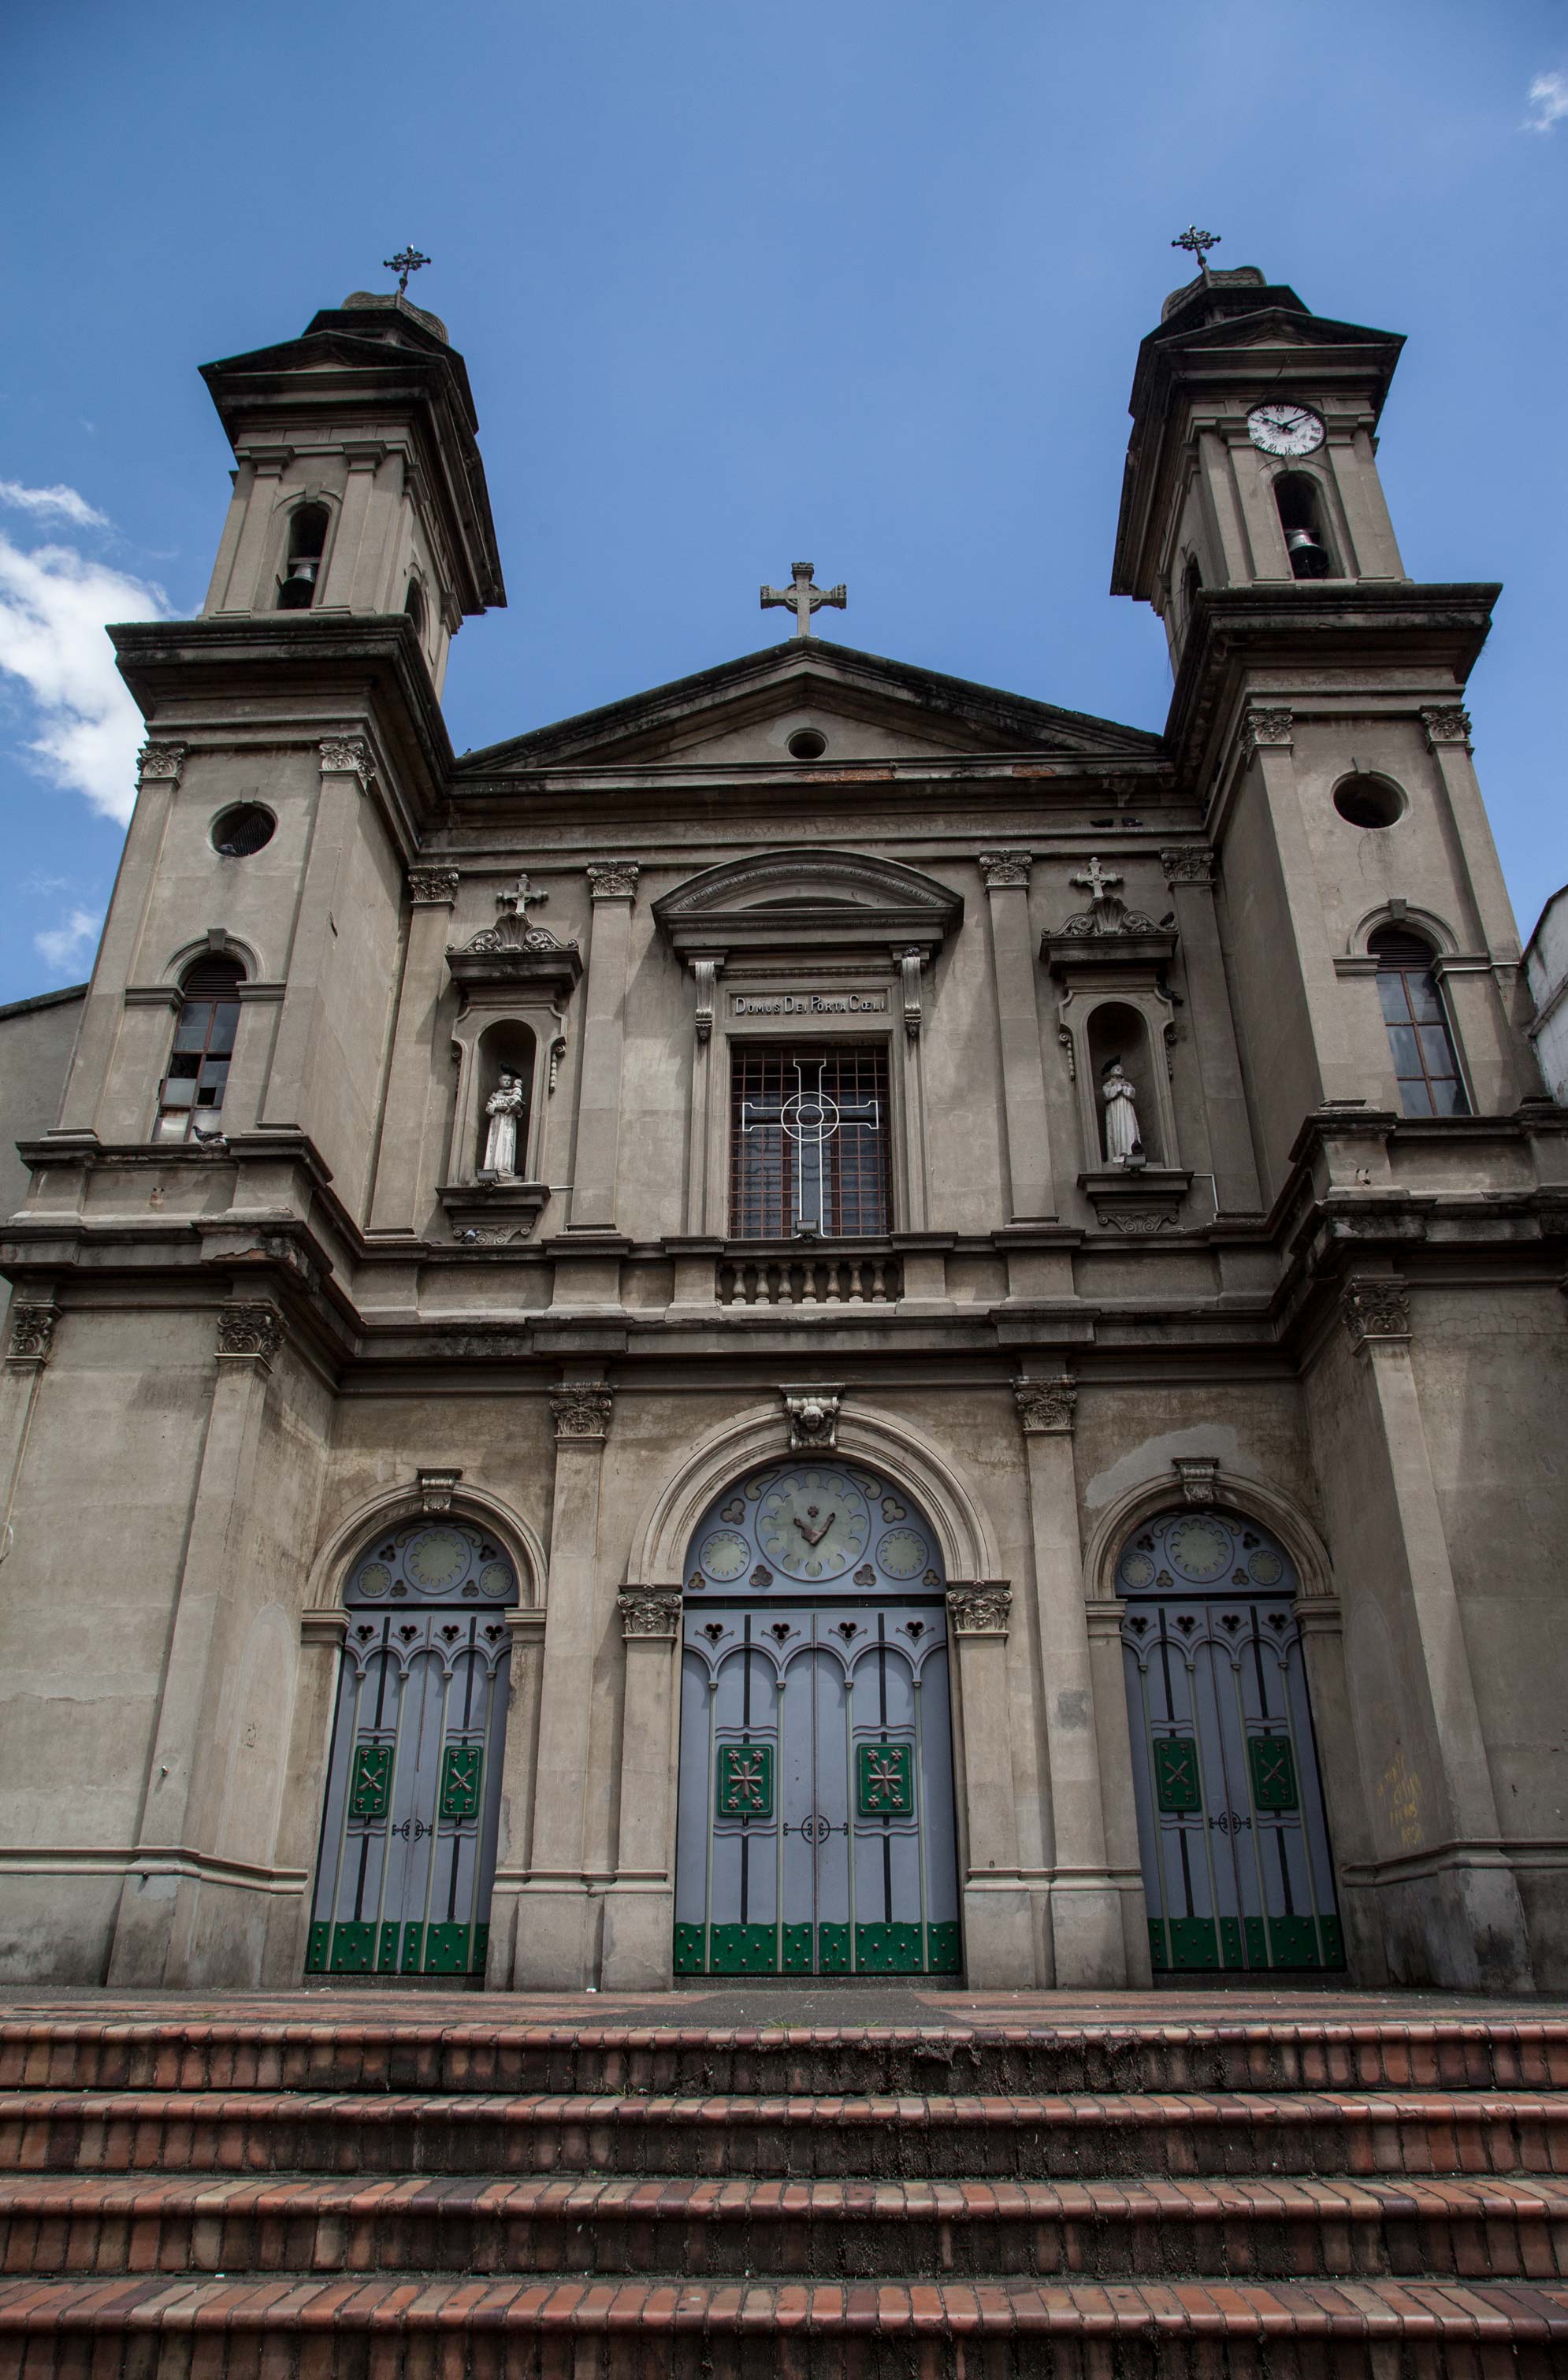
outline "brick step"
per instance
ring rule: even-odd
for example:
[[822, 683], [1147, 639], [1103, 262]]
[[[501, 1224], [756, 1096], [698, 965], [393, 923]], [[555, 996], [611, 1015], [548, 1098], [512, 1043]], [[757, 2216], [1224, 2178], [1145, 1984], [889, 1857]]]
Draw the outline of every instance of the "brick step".
[[0, 2368], [29, 2380], [1550, 2380], [1568, 2359], [1568, 2293], [1524, 2284], [1403, 2284], [1395, 2281], [1060, 2285], [1029, 2282], [844, 2284], [679, 2280], [279, 2278], [269, 2282], [140, 2280], [0, 2283]]
[[842, 2278], [881, 2275], [1182, 2277], [1195, 2272], [1246, 2277], [1380, 2276], [1568, 2278], [1568, 2189], [1503, 2179], [1341, 2181], [1295, 2180], [1052, 2183], [691, 2180], [617, 2181], [305, 2179], [280, 2180], [55, 2177], [0, 2185], [0, 2271], [6, 2274], [350, 2273], [775, 2276]]
[[1568, 2087], [1568, 2023], [1533, 2021], [1257, 2019], [1251, 2022], [1028, 2026], [683, 2028], [622, 2024], [585, 2026], [377, 2019], [367, 2021], [9, 2018], [0, 2022], [0, 2088], [133, 2090], [274, 2089], [458, 2092], [860, 2093], [873, 2095], [956, 2088], [993, 2094], [1241, 2090], [1546, 2090]]
[[1568, 2094], [1236, 2094], [1092, 2096], [665, 2097], [236, 2093], [0, 2094], [0, 2171], [127, 2170], [501, 2175], [557, 2172], [889, 2179], [1032, 2179], [1219, 2174], [1568, 2173]]

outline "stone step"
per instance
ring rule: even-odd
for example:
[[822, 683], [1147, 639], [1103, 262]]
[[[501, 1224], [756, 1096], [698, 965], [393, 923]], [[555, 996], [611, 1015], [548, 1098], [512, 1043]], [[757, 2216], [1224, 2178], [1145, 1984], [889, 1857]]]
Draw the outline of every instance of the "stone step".
[[386, 2175], [571, 2172], [632, 2175], [889, 2179], [1032, 2179], [1222, 2174], [1555, 2174], [1568, 2172], [1568, 2095], [1460, 2093], [1125, 2094], [1119, 2096], [638, 2096], [431, 2095], [235, 2092], [225, 2093], [0, 2093], [0, 2171], [342, 2172]]
[[850, 2284], [662, 2278], [607, 2283], [553, 2276], [535, 2278], [205, 2280], [22, 2281], [0, 2284], [0, 2368], [29, 2380], [1550, 2380], [1568, 2360], [1568, 2293], [1525, 2284], [1192, 2281], [1111, 2286], [1022, 2281]]
[[1196, 2272], [1235, 2277], [1520, 2277], [1550, 2283], [1568, 2276], [1568, 2187], [1489, 2178], [1338, 2181], [1288, 2179], [1068, 2183], [493, 2180], [484, 2176], [444, 2180], [88, 2178], [78, 2175], [0, 2184], [0, 2274], [352, 2274], [782, 2276], [840, 2278], [879, 2276], [1180, 2278]]
[[961, 2089], [992, 2094], [1247, 2090], [1546, 2090], [1568, 2088], [1568, 2023], [1533, 2021], [1259, 2018], [1235, 2022], [902, 2027], [565, 2025], [406, 2020], [379, 2016], [353, 2020], [22, 2017], [0, 2021], [0, 2089], [420, 2091], [427, 2092], [897, 2093]]

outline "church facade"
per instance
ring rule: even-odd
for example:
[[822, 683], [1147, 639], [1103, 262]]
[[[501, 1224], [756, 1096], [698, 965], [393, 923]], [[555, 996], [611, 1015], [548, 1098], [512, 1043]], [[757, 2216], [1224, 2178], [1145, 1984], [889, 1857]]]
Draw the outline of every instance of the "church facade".
[[353, 297], [291, 340], [205, 369], [237, 470], [204, 613], [112, 632], [149, 733], [124, 860], [52, 1125], [22, 1142], [28, 1194], [3, 1233], [12, 1301], [0, 1415], [7, 1497], [0, 1581], [0, 1972], [11, 1980], [226, 1986], [349, 1977], [656, 1990], [722, 1976], [897, 1975], [1084, 1990], [1222, 1975], [1513, 1990], [1568, 1983], [1568, 1642], [1553, 1619], [1562, 1538], [1568, 1115], [1541, 1092], [1511, 913], [1476, 781], [1464, 694], [1497, 589], [1408, 579], [1379, 484], [1375, 431], [1401, 345], [1241, 270], [1177, 291], [1138, 354], [1112, 587], [1161, 614], [1175, 681], [1159, 735], [875, 657], [810, 633], [826, 591], [794, 565], [795, 636], [675, 684], [455, 759], [439, 706], [450, 636], [504, 596], [465, 366], [436, 319], [402, 298]]

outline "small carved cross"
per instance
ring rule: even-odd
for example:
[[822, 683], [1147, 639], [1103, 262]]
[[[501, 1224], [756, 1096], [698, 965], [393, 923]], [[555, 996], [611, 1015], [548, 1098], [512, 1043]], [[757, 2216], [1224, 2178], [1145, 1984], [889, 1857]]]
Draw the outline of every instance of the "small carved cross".
[[1183, 234], [1172, 240], [1171, 245], [1190, 252], [1197, 259], [1202, 277], [1207, 280], [1209, 276], [1208, 251], [1221, 241], [1221, 237], [1190, 225]]
[[1089, 890], [1093, 901], [1098, 902], [1106, 898], [1108, 888], [1124, 880], [1121, 873], [1104, 868], [1098, 856], [1092, 856], [1086, 869], [1074, 874], [1069, 879], [1070, 884]]
[[823, 591], [812, 586], [814, 565], [808, 562], [796, 562], [792, 565], [792, 588], [784, 591], [764, 584], [760, 590], [760, 608], [787, 607], [796, 612], [796, 635], [803, 638], [811, 636], [811, 614], [823, 604], [841, 609], [846, 608], [846, 587], [843, 584]]
[[495, 896], [497, 908], [504, 918], [517, 918], [521, 929], [527, 928], [527, 911], [529, 906], [547, 902], [550, 896], [547, 892], [530, 890], [527, 872], [519, 873], [517, 887], [504, 889]]
[[405, 295], [410, 273], [430, 263], [432, 260], [410, 245], [383, 261], [383, 268], [399, 273], [398, 295]]

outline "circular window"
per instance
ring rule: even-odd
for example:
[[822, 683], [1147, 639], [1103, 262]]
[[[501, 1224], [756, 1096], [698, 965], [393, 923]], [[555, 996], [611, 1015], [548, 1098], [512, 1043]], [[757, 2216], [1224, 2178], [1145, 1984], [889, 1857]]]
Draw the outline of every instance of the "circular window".
[[1380, 777], [1360, 773], [1345, 779], [1333, 792], [1334, 807], [1342, 818], [1357, 828], [1367, 830], [1386, 829], [1397, 821], [1405, 808], [1404, 796], [1393, 784]]
[[259, 804], [242, 803], [225, 810], [213, 822], [211, 837], [213, 847], [222, 856], [250, 856], [265, 846], [274, 833], [276, 821], [270, 810]]
[[815, 729], [802, 729], [795, 732], [787, 738], [787, 749], [793, 757], [801, 759], [813, 759], [823, 755], [827, 747], [826, 737]]

